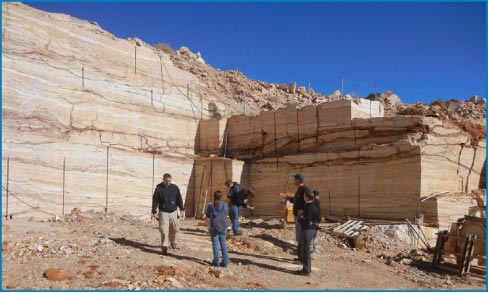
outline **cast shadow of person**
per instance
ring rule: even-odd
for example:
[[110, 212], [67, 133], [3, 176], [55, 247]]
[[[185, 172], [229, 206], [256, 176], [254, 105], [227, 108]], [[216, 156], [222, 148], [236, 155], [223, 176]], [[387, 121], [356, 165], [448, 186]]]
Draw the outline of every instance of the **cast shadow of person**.
[[292, 251], [296, 249], [296, 247], [295, 245], [288, 242], [284, 241], [280, 239], [267, 234], [258, 234], [250, 237], [257, 238], [270, 242], [275, 246], [281, 247], [283, 251], [293, 250]]
[[233, 263], [239, 263], [239, 262], [244, 265], [252, 265], [266, 269], [296, 275], [296, 271], [287, 269], [282, 267], [270, 265], [270, 264], [256, 262], [249, 259], [247, 259], [231, 257], [230, 260]]
[[[154, 254], [161, 255], [160, 246], [155, 245], [151, 245], [130, 240], [124, 237], [122, 238], [108, 238], [111, 240], [120, 245], [125, 246], [129, 246], [140, 250], [144, 252]], [[167, 256], [175, 258], [181, 260], [187, 260], [195, 262], [199, 264], [205, 265], [210, 264], [210, 262], [193, 257], [171, 253], [169, 250]]]

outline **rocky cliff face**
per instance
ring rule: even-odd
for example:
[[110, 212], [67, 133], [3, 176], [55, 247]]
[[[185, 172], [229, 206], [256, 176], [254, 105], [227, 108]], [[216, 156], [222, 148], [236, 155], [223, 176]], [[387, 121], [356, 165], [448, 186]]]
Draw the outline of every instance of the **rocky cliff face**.
[[[338, 112], [327, 114], [327, 107], [314, 107], [316, 115], [308, 115], [309, 108], [295, 109], [307, 105], [352, 98], [337, 91], [327, 96], [295, 83], [275, 84], [252, 80], [235, 70], [224, 72], [207, 65], [201, 56], [184, 47], [175, 52], [164, 52], [137, 39], [122, 40], [105, 31], [95, 23], [76, 19], [66, 15], [43, 12], [18, 3], [2, 3], [2, 92], [3, 137], [2, 144], [3, 205], [5, 210], [7, 181], [9, 185], [9, 213], [18, 216], [58, 214], [76, 207], [99, 210], [122, 210], [143, 216], [149, 214], [152, 191], [164, 172], [171, 173], [185, 196], [193, 197], [195, 187], [194, 154], [201, 139], [198, 125], [200, 120], [246, 114], [229, 119], [229, 127], [236, 127], [229, 139], [229, 154], [243, 159], [258, 154], [264, 159], [257, 162], [251, 174], [260, 174], [260, 168], [278, 168], [271, 157], [274, 152], [284, 155], [289, 152], [355, 153], [342, 145], [362, 145], [367, 149], [374, 143], [384, 150], [386, 159], [398, 133], [404, 140], [409, 132], [432, 134], [428, 131], [417, 131], [416, 119], [393, 117], [377, 127], [369, 126], [378, 118], [349, 120], [346, 126], [337, 128], [342, 118], [333, 119]], [[476, 148], [484, 149], [485, 109], [484, 99], [477, 98], [468, 102], [451, 101], [444, 103], [405, 105], [392, 93], [384, 93], [378, 97], [385, 108], [386, 116], [408, 115], [433, 116], [449, 127], [438, 127], [447, 135], [431, 135], [432, 147], [415, 148], [426, 160], [408, 161], [418, 169], [427, 164], [423, 175], [432, 177], [432, 184], [416, 188], [417, 195], [437, 190], [442, 183], [435, 180], [436, 163], [438, 150], [447, 154], [445, 164], [456, 179], [452, 187], [456, 190], [470, 188], [475, 184], [483, 161]], [[209, 147], [211, 153], [223, 145], [222, 132], [215, 132], [215, 146]], [[345, 214], [353, 212], [340, 205], [333, 206]], [[387, 163], [396, 168], [404, 163], [398, 160]], [[461, 137], [447, 147], [452, 136]], [[454, 165], [455, 153], [459, 153], [459, 162]], [[411, 127], [403, 125], [401, 121], [416, 124]], [[295, 169], [287, 167], [283, 177]], [[421, 175], [409, 173], [415, 181]], [[248, 143], [256, 154], [248, 153]], [[457, 134], [446, 133], [456, 128]], [[282, 127], [288, 124], [297, 124], [293, 127]], [[280, 162], [289, 163], [286, 156]], [[288, 113], [296, 118], [291, 122]], [[259, 113], [276, 109], [256, 117]], [[377, 170], [384, 169], [379, 162]]]
[[195, 76], [174, 66], [168, 55], [160, 53], [150, 46], [135, 40], [122, 40], [101, 29], [97, 24], [76, 19], [66, 15], [46, 13], [18, 3], [2, 3], [3, 48], [2, 79], [3, 182], [7, 182], [7, 158], [9, 163], [10, 212], [16, 214], [32, 210], [22, 200], [50, 213], [60, 214], [64, 186], [66, 211], [81, 204], [96, 209], [125, 209], [141, 214], [148, 213], [153, 186], [159, 182], [164, 172], [170, 172], [185, 195], [189, 184], [193, 166], [195, 136], [198, 128], [198, 120], [207, 115], [208, 100], [191, 91], [187, 85], [198, 80]]

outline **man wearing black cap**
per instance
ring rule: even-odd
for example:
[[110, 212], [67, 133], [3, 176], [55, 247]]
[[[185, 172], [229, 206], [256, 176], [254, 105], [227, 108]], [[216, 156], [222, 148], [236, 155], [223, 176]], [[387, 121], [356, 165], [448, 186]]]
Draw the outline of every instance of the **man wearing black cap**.
[[299, 245], [300, 237], [301, 225], [298, 221], [298, 216], [303, 215], [303, 209], [305, 205], [304, 194], [311, 191], [310, 188], [305, 185], [304, 180], [304, 175], [300, 173], [296, 173], [298, 174], [293, 175], [294, 180], [294, 184], [297, 188], [294, 198], [288, 197], [287, 198], [293, 205], [293, 213], [295, 217], [296, 240]]

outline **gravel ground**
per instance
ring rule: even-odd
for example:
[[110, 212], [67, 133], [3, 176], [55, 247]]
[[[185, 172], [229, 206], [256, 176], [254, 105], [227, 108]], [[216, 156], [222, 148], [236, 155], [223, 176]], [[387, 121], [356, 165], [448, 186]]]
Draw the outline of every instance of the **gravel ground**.
[[231, 263], [228, 269], [216, 269], [209, 265], [212, 258], [212, 249], [205, 222], [189, 219], [181, 221], [181, 230], [177, 236], [179, 249], [169, 251], [169, 256], [161, 256], [157, 223], [138, 220], [127, 215], [118, 215], [75, 211], [56, 222], [20, 219], [15, 219], [3, 222], [2, 245], [2, 289], [28, 290], [109, 289], [135, 290], [140, 289], [267, 289], [284, 290], [295, 289], [302, 290], [327, 289], [331, 290], [384, 289], [434, 289], [447, 290], [486, 289], [485, 280], [471, 277], [461, 278], [445, 272], [432, 271], [430, 264], [432, 255], [420, 250], [415, 250], [390, 240], [387, 245], [376, 241], [361, 249], [349, 248], [348, 243], [324, 232], [320, 233], [320, 254], [313, 256], [312, 262], [313, 272], [311, 277], [303, 277], [293, 273], [302, 267], [293, 261], [295, 244], [293, 228], [283, 229], [276, 219], [254, 219], [243, 224], [244, 236], [230, 236], [227, 241]]

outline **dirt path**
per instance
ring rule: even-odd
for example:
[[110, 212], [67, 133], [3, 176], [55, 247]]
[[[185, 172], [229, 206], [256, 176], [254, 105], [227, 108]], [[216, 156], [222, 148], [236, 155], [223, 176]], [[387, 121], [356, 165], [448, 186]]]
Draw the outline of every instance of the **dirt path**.
[[[3, 223], [2, 268], [2, 289], [191, 289], [297, 289], [301, 290], [330, 289], [485, 289], [485, 281], [431, 272], [429, 261], [415, 260], [405, 263], [387, 262], [379, 256], [396, 255], [399, 250], [354, 250], [346, 247], [338, 240], [322, 232], [320, 238], [321, 253], [312, 259], [313, 276], [309, 278], [293, 274], [302, 266], [293, 262], [294, 231], [278, 229], [278, 225], [263, 222], [258, 225], [244, 225], [245, 235], [228, 239], [231, 263], [228, 269], [214, 269], [209, 264], [212, 258], [212, 246], [204, 225], [192, 219], [181, 221], [182, 228], [178, 235], [179, 250], [170, 250], [168, 256], [160, 255], [159, 236], [157, 224], [134, 220], [127, 216], [117, 216], [91, 212], [83, 213], [70, 214], [63, 222], [41, 222], [16, 219]], [[59, 269], [60, 281], [52, 281], [42, 275], [50, 268]]]

